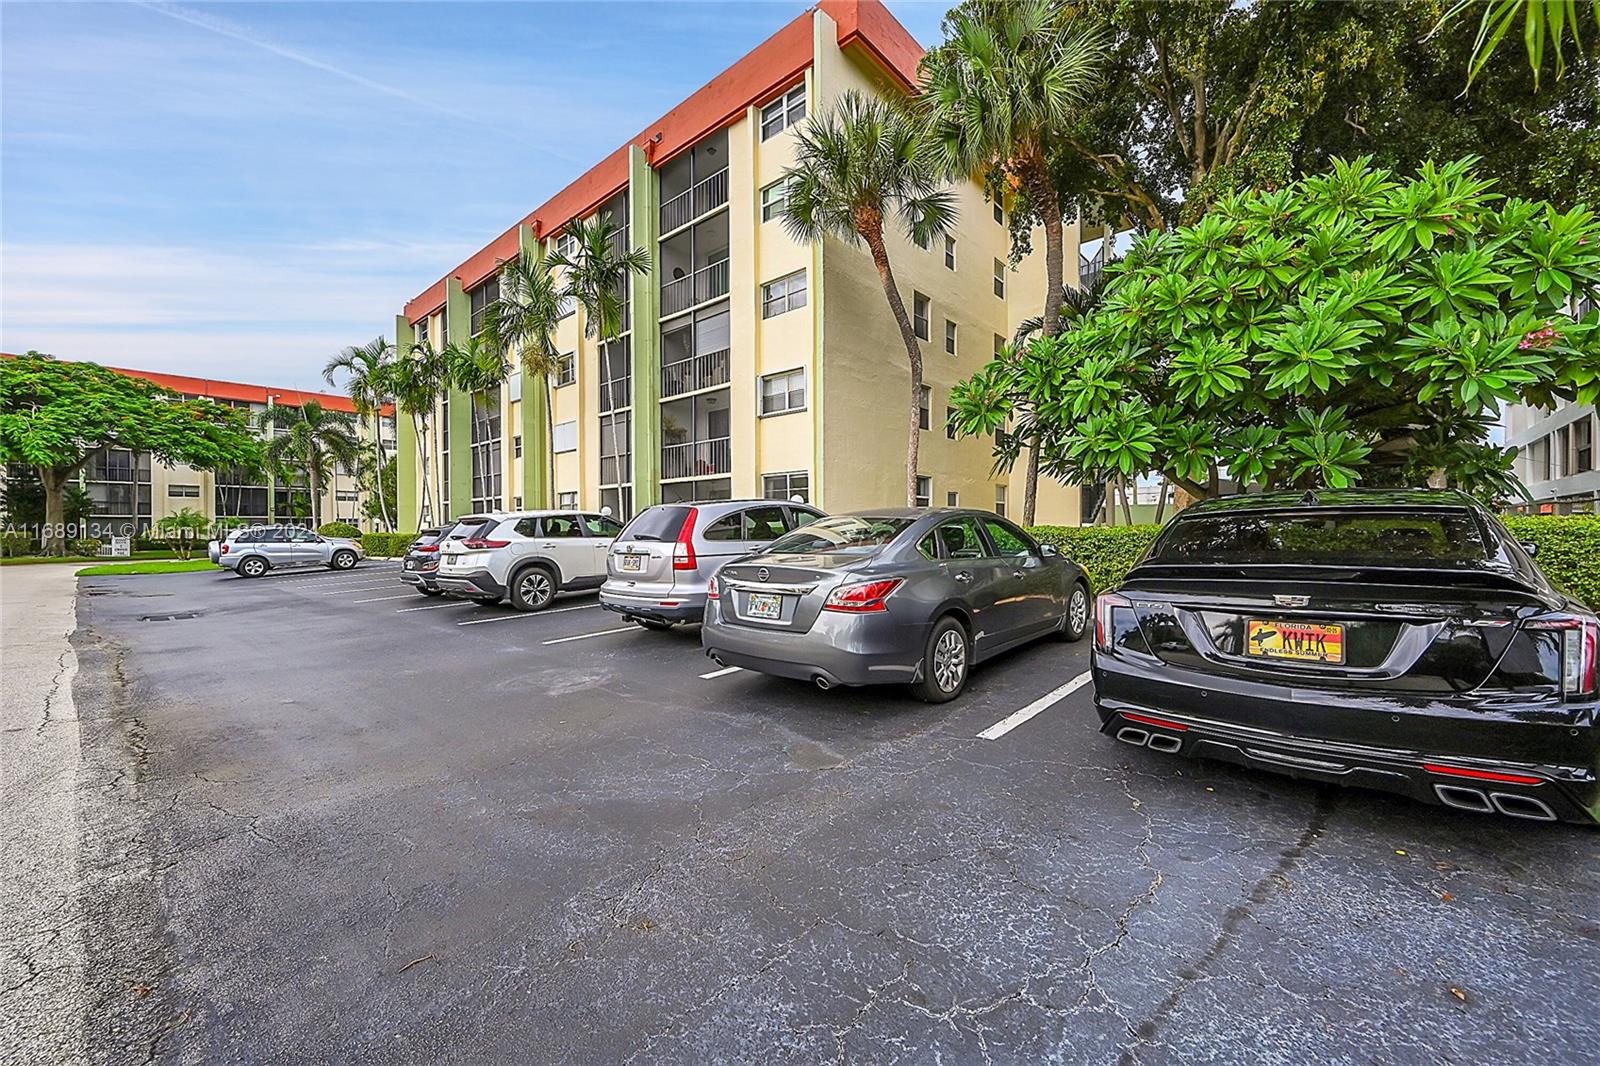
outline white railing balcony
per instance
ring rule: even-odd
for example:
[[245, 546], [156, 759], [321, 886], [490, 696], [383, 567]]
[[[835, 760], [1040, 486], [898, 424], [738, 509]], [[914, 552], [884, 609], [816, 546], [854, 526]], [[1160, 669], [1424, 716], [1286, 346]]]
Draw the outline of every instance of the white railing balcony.
[[730, 438], [724, 437], [705, 440], [668, 444], [663, 447], [661, 476], [662, 480], [707, 476], [728, 473], [731, 469], [731, 455]]
[[721, 259], [684, 276], [664, 283], [661, 290], [661, 315], [665, 317], [728, 294], [729, 285], [729, 265], [727, 259]]
[[730, 381], [730, 349], [725, 349], [704, 353], [662, 365], [661, 395], [663, 399], [726, 384]]
[[600, 398], [599, 411], [603, 413], [631, 406], [631, 377], [625, 377], [609, 380], [602, 379], [600, 383]]
[[664, 234], [673, 232], [726, 203], [728, 198], [728, 170], [724, 168], [697, 183], [689, 189], [662, 204], [660, 215], [660, 232]]

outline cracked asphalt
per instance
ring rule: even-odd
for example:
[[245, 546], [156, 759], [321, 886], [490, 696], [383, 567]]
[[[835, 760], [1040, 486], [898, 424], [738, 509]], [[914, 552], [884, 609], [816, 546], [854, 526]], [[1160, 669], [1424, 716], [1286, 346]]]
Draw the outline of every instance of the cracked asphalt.
[[828, 691], [739, 671], [712, 678], [695, 630], [631, 631], [581, 597], [539, 616], [410, 596], [381, 563], [347, 574], [281, 574], [252, 582], [212, 573], [81, 581], [73, 690], [83, 752], [73, 791], [82, 825], [73, 905], [82, 910], [81, 1043], [93, 1061], [984, 1062], [1600, 1062], [1600, 832], [1478, 816], [1130, 748], [1100, 737], [1085, 687], [992, 742], [976, 734], [1087, 669], [1087, 647], [1043, 643], [980, 668], [963, 700], [932, 708], [891, 691]]

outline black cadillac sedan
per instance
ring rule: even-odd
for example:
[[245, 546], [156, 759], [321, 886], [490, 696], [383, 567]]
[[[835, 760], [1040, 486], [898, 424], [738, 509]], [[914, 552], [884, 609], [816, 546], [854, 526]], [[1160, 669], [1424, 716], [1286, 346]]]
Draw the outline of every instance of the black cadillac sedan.
[[976, 662], [1051, 633], [1065, 640], [1081, 640], [1089, 625], [1090, 587], [1082, 569], [1002, 517], [983, 511], [917, 508], [855, 513], [817, 519], [779, 538], [761, 552], [721, 566], [710, 585], [701, 636], [706, 654], [720, 664], [810, 681], [824, 687], [904, 682], [922, 700], [940, 703], [960, 695]]
[[1320, 781], [1378, 788], [1470, 811], [1537, 820], [1600, 821], [1600, 701], [1596, 693], [1597, 615], [1555, 589], [1495, 516], [1469, 497], [1449, 491], [1350, 491], [1240, 496], [1202, 502], [1179, 513], [1121, 585], [1098, 597], [1091, 659], [1097, 709], [1104, 732], [1123, 742], [1164, 752], [1206, 756]]

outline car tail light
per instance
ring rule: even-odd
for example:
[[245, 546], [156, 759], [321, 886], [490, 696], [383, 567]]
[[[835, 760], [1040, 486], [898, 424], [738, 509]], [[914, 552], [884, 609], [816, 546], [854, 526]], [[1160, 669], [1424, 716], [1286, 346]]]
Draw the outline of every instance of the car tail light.
[[692, 543], [692, 539], [698, 515], [698, 509], [691, 506], [688, 510], [673, 550], [673, 570], [697, 570], [697, 559]]
[[713, 579], [708, 585], [707, 590], [707, 598], [710, 600], [720, 600], [720, 594], [716, 580]]
[[507, 547], [511, 542], [507, 540], [493, 540], [481, 538], [472, 538], [464, 541], [463, 546], [470, 549], [495, 549]]
[[1528, 629], [1557, 630], [1562, 632], [1562, 665], [1561, 690], [1564, 697], [1571, 698], [1591, 697], [1597, 692], [1597, 661], [1600, 657], [1600, 623], [1593, 619], [1570, 615], [1554, 615], [1531, 619], [1524, 624]]
[[1532, 776], [1464, 768], [1432, 763], [1424, 763], [1424, 769], [1432, 774], [1501, 783], [1528, 785], [1540, 785], [1546, 782], [1541, 778]]
[[413, 550], [426, 553], [435, 553], [439, 551], [439, 547], [436, 543], [431, 545], [419, 545], [413, 546]]
[[1120, 714], [1123, 718], [1144, 724], [1177, 731], [1187, 731], [1189, 726], [1185, 724], [1151, 716], [1121, 710]]
[[1113, 650], [1115, 627], [1113, 620], [1113, 613], [1117, 608], [1131, 609], [1131, 602], [1124, 597], [1113, 593], [1102, 593], [1096, 599], [1095, 633], [1095, 643], [1099, 650], [1108, 652]]
[[223, 542], [220, 546], [220, 554], [227, 554], [230, 550], [230, 546], [227, 542]]
[[903, 579], [886, 579], [840, 586], [834, 589], [827, 597], [823, 609], [849, 613], [864, 613], [885, 611], [887, 598], [903, 583]]

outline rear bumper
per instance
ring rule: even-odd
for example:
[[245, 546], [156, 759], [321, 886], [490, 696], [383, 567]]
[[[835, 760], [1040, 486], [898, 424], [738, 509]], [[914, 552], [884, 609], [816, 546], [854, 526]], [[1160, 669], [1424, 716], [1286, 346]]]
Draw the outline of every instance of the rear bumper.
[[920, 670], [927, 627], [899, 624], [889, 615], [854, 615], [823, 612], [805, 633], [722, 622], [718, 605], [713, 601], [705, 611], [701, 643], [707, 655], [717, 662], [782, 677], [809, 680], [823, 679], [830, 686], [914, 682]]
[[436, 578], [436, 571], [417, 571], [401, 570], [400, 578], [402, 582], [415, 587], [434, 589], [440, 588]]
[[706, 599], [704, 592], [694, 594], [642, 595], [617, 591], [608, 582], [600, 591], [598, 599], [601, 607], [606, 610], [631, 617], [653, 619], [668, 622], [700, 622], [704, 615]]
[[497, 600], [505, 598], [506, 590], [487, 570], [477, 570], [453, 574], [436, 573], [434, 577], [435, 586], [445, 591], [477, 597], [492, 597]]
[[1165, 752], [1207, 757], [1305, 779], [1398, 793], [1423, 802], [1544, 820], [1600, 824], [1600, 726], [1595, 705], [1540, 703], [1486, 706], [1487, 701], [1386, 700], [1228, 681], [1153, 663], [1149, 671], [1095, 651], [1092, 662], [1101, 732], [1120, 740]]

